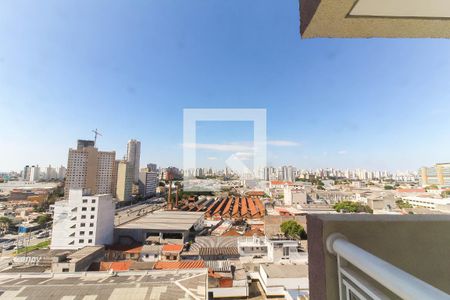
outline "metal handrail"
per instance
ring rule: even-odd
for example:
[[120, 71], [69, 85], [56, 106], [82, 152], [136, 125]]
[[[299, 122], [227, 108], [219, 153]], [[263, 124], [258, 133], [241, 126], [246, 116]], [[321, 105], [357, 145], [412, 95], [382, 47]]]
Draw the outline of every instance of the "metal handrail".
[[422, 300], [426, 299], [441, 300], [450, 300], [450, 295], [417, 278], [355, 245], [351, 243], [341, 234], [336, 233], [329, 236], [326, 242], [328, 251], [333, 254], [338, 255], [343, 258], [366, 274], [392, 292], [404, 299], [415, 299]]

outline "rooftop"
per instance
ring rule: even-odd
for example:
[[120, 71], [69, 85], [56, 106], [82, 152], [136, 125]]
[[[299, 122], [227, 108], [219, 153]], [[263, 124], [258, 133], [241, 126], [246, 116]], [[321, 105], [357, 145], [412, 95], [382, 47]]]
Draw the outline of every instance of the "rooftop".
[[191, 269], [201, 269], [206, 268], [205, 262], [202, 260], [196, 260], [188, 261], [190, 260], [186, 260], [184, 261], [159, 261], [155, 263], [154, 268], [154, 269], [159, 270], [172, 270]]
[[308, 277], [308, 266], [306, 265], [292, 265], [270, 264], [261, 264], [261, 266], [264, 270], [269, 278], [295, 278]]
[[150, 213], [140, 218], [128, 222], [116, 227], [120, 229], [140, 229], [163, 230], [188, 230], [203, 217], [204, 213], [200, 212], [170, 211], [155, 211], [157, 212]]
[[44, 300], [59, 299], [127, 299], [131, 297], [135, 299], [205, 299], [205, 287], [207, 283], [207, 270], [178, 270], [176, 271], [157, 271], [123, 272], [113, 275], [106, 272], [61, 273], [29, 274], [0, 274], [0, 284], [1, 288], [0, 299], [12, 299], [19, 298], [23, 300], [40, 299]]

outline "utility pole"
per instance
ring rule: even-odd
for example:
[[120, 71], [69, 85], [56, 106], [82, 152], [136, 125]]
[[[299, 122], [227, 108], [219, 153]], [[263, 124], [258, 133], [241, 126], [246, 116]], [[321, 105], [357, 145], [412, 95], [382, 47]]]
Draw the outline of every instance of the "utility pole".
[[98, 136], [102, 136], [102, 134], [96, 129], [91, 131], [94, 133], [95, 137], [94, 142], [94, 147], [96, 144], [97, 138]]

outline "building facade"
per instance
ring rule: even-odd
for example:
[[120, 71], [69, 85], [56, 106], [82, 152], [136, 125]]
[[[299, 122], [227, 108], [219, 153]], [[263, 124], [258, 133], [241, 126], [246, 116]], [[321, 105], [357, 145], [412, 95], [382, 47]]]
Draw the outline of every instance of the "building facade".
[[[84, 188], [88, 188], [95, 194], [113, 194], [113, 170], [115, 159], [115, 151], [105, 152], [107, 151], [99, 151], [88, 142], [90, 141], [82, 141], [82, 144], [79, 140], [77, 149], [69, 149], [65, 188], [65, 195], [68, 195], [70, 189]], [[87, 145], [87, 147], [83, 147], [83, 145]]]
[[129, 161], [123, 160], [118, 163], [117, 170], [117, 177], [116, 198], [120, 201], [127, 201], [131, 199], [132, 192], [133, 186], [133, 180], [134, 170], [133, 166]]
[[450, 163], [439, 163], [434, 166], [430, 167], [422, 167], [419, 173], [421, 175], [420, 182], [423, 187], [432, 185], [436, 185], [442, 187], [450, 187]]
[[137, 183], [139, 179], [140, 157], [140, 151], [141, 145], [140, 141], [138, 141], [133, 139], [128, 142], [127, 147], [127, 159], [131, 166], [133, 171], [133, 178], [132, 178], [134, 183]]
[[112, 244], [113, 240], [115, 207], [112, 196], [108, 194], [98, 195], [91, 194], [88, 189], [70, 189], [68, 200], [60, 201], [56, 202], [54, 206], [53, 233], [52, 231], [51, 249], [79, 249], [88, 246]]
[[143, 168], [145, 169], [142, 169], [139, 175], [139, 194], [142, 196], [147, 197], [152, 196], [156, 194], [156, 190], [158, 183], [158, 174], [155, 172], [151, 171], [147, 168]]

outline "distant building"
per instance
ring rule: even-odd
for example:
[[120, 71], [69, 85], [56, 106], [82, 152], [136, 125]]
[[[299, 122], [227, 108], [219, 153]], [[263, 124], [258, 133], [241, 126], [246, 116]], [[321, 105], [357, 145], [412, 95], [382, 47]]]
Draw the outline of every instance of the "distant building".
[[40, 169], [38, 165], [31, 167], [30, 172], [29, 181], [32, 182], [38, 181], [40, 178]]
[[158, 169], [156, 164], [150, 163], [151, 164], [147, 164], [147, 169], [151, 172], [157, 172]]
[[95, 141], [89, 140], [78, 140], [77, 143], [77, 150], [82, 150], [83, 148], [94, 147], [95, 147]]
[[120, 201], [127, 201], [131, 199], [132, 192], [133, 186], [133, 180], [134, 170], [133, 166], [129, 161], [123, 160], [118, 163], [117, 172], [117, 177], [116, 198]]
[[151, 171], [147, 168], [143, 168], [145, 169], [141, 169], [141, 171], [139, 175], [139, 194], [142, 196], [147, 197], [152, 196], [156, 194], [156, 190], [158, 183], [158, 175], [155, 171]]
[[54, 180], [58, 178], [58, 173], [57, 173], [55, 168], [54, 168], [50, 165], [49, 165], [46, 170], [46, 179], [49, 180]]
[[306, 192], [302, 189], [291, 186], [292, 185], [285, 184], [284, 189], [284, 205], [289, 206], [303, 205], [307, 204], [307, 196]]
[[112, 244], [113, 240], [114, 222], [115, 207], [112, 196], [108, 194], [98, 195], [91, 194], [88, 189], [70, 189], [68, 200], [55, 202], [54, 209], [53, 230], [51, 244], [51, 249], [79, 249], [87, 246]]
[[59, 170], [58, 171], [58, 178], [59, 180], [63, 180], [65, 178], [66, 174], [66, 168], [64, 166], [60, 166]]
[[31, 169], [29, 165], [26, 165], [24, 168], [24, 170], [22, 176], [24, 181], [29, 181], [30, 179], [30, 175]]
[[140, 141], [138, 141], [133, 139], [128, 142], [127, 149], [127, 159], [131, 166], [133, 171], [133, 178], [132, 178], [134, 183], [137, 183], [139, 179], [140, 157], [140, 151], [141, 145]]
[[450, 163], [439, 163], [432, 167], [424, 167], [420, 169], [420, 182], [423, 187], [431, 185], [450, 187]]
[[69, 149], [66, 177], [65, 190], [66, 196], [71, 188], [88, 188], [95, 194], [113, 194], [112, 186], [113, 168], [115, 157], [115, 151], [107, 152], [98, 150], [97, 148], [93, 147], [93, 141], [80, 141], [79, 139], [77, 149]]

